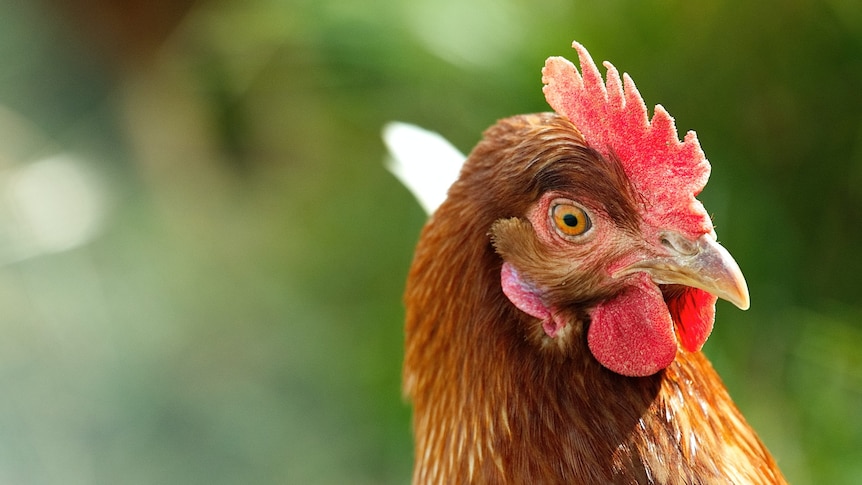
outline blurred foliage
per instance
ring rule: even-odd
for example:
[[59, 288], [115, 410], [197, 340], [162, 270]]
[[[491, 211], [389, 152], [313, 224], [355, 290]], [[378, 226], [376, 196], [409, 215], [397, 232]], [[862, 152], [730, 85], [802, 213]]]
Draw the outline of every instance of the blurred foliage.
[[[793, 483], [858, 484], [862, 475], [862, 309], [858, 295], [862, 265], [862, 6], [851, 0], [742, 2], [503, 0], [278, 0], [130, 3], [88, 0], [0, 4], [0, 222], [0, 297], [0, 483], [406, 483], [412, 455], [408, 407], [400, 397], [402, 286], [424, 216], [408, 194], [382, 167], [381, 125], [393, 119], [409, 121], [440, 132], [467, 152], [496, 118], [548, 109], [541, 94], [540, 69], [548, 55], [575, 56], [568, 46], [574, 38], [633, 76], [649, 105], [660, 102], [675, 116], [680, 132], [694, 127], [713, 165], [712, 180], [701, 197], [749, 280], [753, 304], [744, 314], [720, 302], [716, 329], [705, 350]], [[14, 197], [18, 171], [57, 154], [74, 159], [100, 204], [100, 230], [72, 247], [38, 244], [31, 220]], [[39, 200], [53, 198], [57, 190], [43, 189]]]

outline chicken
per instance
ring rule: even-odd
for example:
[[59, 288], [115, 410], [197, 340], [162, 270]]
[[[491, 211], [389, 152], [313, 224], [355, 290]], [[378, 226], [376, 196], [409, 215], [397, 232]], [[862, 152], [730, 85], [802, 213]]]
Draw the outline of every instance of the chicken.
[[510, 117], [489, 128], [467, 159], [457, 179], [422, 231], [407, 281], [404, 389], [414, 408], [415, 459], [413, 481], [417, 484], [453, 483], [664, 483], [785, 483], [775, 461], [733, 403], [720, 378], [700, 350], [711, 331], [718, 296], [746, 310], [749, 292], [738, 266], [718, 241], [709, 216], [697, 198], [711, 170], [693, 131], [679, 141], [672, 117], [658, 105], [651, 120], [633, 81], [608, 63], [606, 83], [584, 47], [575, 42], [582, 72], [564, 58], [549, 58], [543, 71], [544, 93], [554, 112]]

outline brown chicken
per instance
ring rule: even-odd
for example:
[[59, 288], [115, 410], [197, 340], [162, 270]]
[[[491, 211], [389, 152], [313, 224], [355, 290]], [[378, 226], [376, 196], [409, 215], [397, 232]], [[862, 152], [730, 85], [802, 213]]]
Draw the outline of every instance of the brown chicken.
[[775, 462], [731, 400], [720, 378], [700, 350], [712, 328], [717, 296], [748, 308], [748, 291], [736, 263], [718, 242], [709, 216], [695, 197], [706, 183], [710, 168], [692, 131], [680, 142], [672, 118], [658, 105], [651, 120], [632, 80], [609, 65], [606, 84], [586, 50], [576, 42], [582, 72], [564, 58], [550, 58], [543, 71], [544, 92], [554, 112], [506, 118], [487, 130], [462, 167], [461, 174], [423, 230], [408, 279], [404, 387], [414, 406], [415, 459], [414, 484], [679, 483], [785, 483]]

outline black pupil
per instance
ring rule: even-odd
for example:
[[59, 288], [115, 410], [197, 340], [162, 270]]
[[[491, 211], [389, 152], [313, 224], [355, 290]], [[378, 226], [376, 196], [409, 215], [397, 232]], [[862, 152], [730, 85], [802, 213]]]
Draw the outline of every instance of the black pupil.
[[565, 214], [562, 219], [565, 224], [570, 227], [576, 227], [578, 224], [578, 219], [576, 215], [568, 213], [570, 214]]

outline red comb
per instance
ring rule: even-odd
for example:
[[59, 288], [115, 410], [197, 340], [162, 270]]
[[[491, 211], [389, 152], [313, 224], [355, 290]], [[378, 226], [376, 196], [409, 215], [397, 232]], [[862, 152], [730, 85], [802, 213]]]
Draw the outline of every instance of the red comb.
[[652, 121], [648, 116], [646, 106], [631, 78], [625, 73], [621, 82], [618, 70], [608, 62], [603, 63], [607, 70], [607, 83], [603, 82], [601, 75], [589, 53], [581, 44], [574, 42], [572, 47], [577, 50], [581, 65], [581, 75], [571, 62], [561, 57], [549, 57], [542, 72], [546, 100], [555, 111], [567, 117], [579, 130], [589, 146], [606, 156], [614, 155], [620, 160], [626, 174], [647, 205], [643, 214], [644, 221], [658, 228], [672, 228], [696, 236], [711, 232], [713, 228], [705, 209], [695, 197], [704, 187], [709, 177], [710, 166], [693, 131], [689, 131], [681, 143], [673, 119], [661, 105], [656, 105]]

